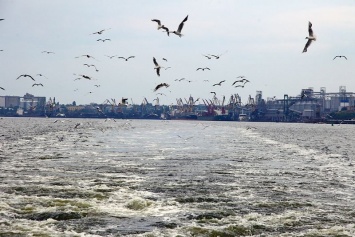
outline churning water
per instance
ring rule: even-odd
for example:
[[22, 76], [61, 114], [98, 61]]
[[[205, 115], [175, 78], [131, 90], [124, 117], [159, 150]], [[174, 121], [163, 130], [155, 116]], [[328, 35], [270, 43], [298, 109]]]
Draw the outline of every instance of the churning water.
[[201, 236], [355, 236], [355, 172], [354, 168], [355, 140], [355, 125], [263, 123], [138, 120], [71, 119], [39, 118], [2, 118], [0, 125], [0, 236]]

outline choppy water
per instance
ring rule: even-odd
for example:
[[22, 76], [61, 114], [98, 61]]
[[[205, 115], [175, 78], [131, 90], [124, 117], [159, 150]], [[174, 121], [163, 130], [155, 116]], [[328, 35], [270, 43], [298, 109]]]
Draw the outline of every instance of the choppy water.
[[227, 122], [169, 121], [72, 119], [38, 118], [2, 118], [0, 125], [0, 236], [201, 236], [355, 236], [355, 179], [354, 159], [355, 125], [300, 124]]

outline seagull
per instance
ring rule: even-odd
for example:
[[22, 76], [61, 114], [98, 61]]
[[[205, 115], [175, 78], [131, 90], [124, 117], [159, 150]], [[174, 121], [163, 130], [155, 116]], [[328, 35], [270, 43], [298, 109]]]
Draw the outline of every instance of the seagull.
[[239, 85], [235, 86], [235, 88], [239, 87], [244, 88], [244, 85]]
[[198, 69], [196, 71], [200, 70], [204, 71], [206, 69], [210, 70], [210, 68], [206, 67], [204, 68], [196, 68]]
[[210, 93], [214, 93], [212, 94], [216, 95], [216, 92], [212, 92], [214, 91], [210, 92]]
[[[109, 30], [108, 29], [105, 29], [98, 31], [91, 34], [100, 34], [101, 35], [105, 30]], [[109, 29], [111, 29], [110, 27]]]
[[92, 67], [91, 66], [95, 68], [96, 72], [98, 72], [99, 71], [94, 64], [89, 64], [91, 65], [87, 64], [82, 64], [88, 67]]
[[16, 80], [20, 78], [21, 77], [30, 77], [34, 82], [35, 80], [31, 75], [25, 74], [23, 74], [19, 76]]
[[194, 137], [190, 137], [184, 138], [179, 135], [177, 135], [178, 137], [186, 141], [192, 138]]
[[347, 57], [345, 56], [335, 56], [333, 59], [333, 60], [338, 57], [341, 58], [343, 57], [344, 58], [347, 60]]
[[162, 58], [162, 60], [166, 61], [167, 62], [169, 61], [165, 58]]
[[240, 80], [235, 80], [237, 81], [233, 82], [232, 86], [233, 85], [238, 82], [244, 82], [244, 84], [248, 82], [250, 82], [250, 81], [244, 78]]
[[74, 129], [78, 128], [81, 124], [82, 123], [76, 123], [75, 127], [74, 128]]
[[162, 87], [166, 87], [166, 88], [170, 86], [166, 83], [161, 83], [159, 84], [155, 87], [154, 91], [156, 91]]
[[110, 58], [111, 59], [116, 56], [118, 55], [109, 56], [107, 55], [104, 55]]
[[42, 51], [42, 53], [52, 54], [56, 54], [54, 52], [48, 51]]
[[100, 87], [100, 85], [99, 85], [95, 85], [93, 86]]
[[[83, 77], [85, 79], [92, 80], [92, 78], [86, 75], [79, 74], [79, 76]], [[82, 78], [77, 78], [74, 80], [78, 80]], [[75, 73], [74, 75], [76, 75]]]
[[91, 58], [92, 58], [96, 60], [93, 56], [89, 55], [85, 54], [87, 55], [82, 55], [74, 58], [84, 57]]
[[96, 41], [102, 41], [103, 42], [107, 41], [111, 41], [111, 39], [99, 39]]
[[155, 68], [153, 69], [155, 69], [158, 76], [160, 76], [160, 69], [161, 67], [157, 62], [154, 56], [153, 59], [153, 63], [155, 64]]
[[42, 86], [43, 88], [43, 84], [41, 83], [35, 83], [31, 86], [33, 87], [34, 86]]
[[213, 85], [214, 86], [219, 85], [220, 87], [222, 83], [226, 81], [224, 80], [220, 81], [220, 82]]
[[307, 52], [307, 48], [309, 47], [312, 42], [312, 41], [316, 41], [316, 37], [313, 35], [312, 24], [313, 23], [309, 22], [308, 31], [309, 32], [309, 36], [305, 38], [307, 39], [308, 39], [308, 40], [303, 50], [303, 54], [305, 52]]
[[1, 90], [6, 90], [2, 87], [0, 87]]
[[37, 76], [41, 76], [42, 78], [42, 76], [48, 79], [47, 77], [42, 74], [36, 74]]
[[184, 25], [184, 21], [185, 23], [188, 19], [188, 15], [187, 15], [184, 20], [180, 23], [177, 31], [170, 32], [173, 33], [179, 36], [180, 37], [184, 36], [181, 34], [181, 31]]
[[184, 78], [180, 78], [182, 79], [175, 79], [175, 81], [181, 81], [186, 79]]
[[136, 57], [134, 56], [129, 56], [128, 58], [122, 57], [117, 57], [123, 59], [126, 61], [128, 61], [128, 59]]

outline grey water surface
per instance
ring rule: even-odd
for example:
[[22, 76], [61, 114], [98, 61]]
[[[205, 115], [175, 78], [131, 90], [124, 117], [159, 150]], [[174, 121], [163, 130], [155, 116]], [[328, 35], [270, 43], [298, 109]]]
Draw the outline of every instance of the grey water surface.
[[188, 121], [43, 118], [1, 118], [0, 123], [0, 236], [192, 236], [355, 236], [355, 172], [354, 165], [355, 125], [348, 125], [234, 122]]

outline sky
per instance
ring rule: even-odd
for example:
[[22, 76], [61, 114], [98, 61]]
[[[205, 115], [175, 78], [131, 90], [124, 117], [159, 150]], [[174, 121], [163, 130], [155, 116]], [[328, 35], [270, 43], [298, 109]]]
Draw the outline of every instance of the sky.
[[[327, 92], [338, 92], [340, 86], [345, 86], [348, 92], [355, 92], [355, 0], [299, 0], [295, 1], [273, 0], [182, 0], [178, 1], [150, 0], [104, 0], [0, 0], [0, 29], [0, 86], [6, 90], [0, 90], [0, 96], [22, 96], [27, 93], [37, 96], [54, 97], [61, 104], [70, 104], [74, 101], [78, 104], [102, 103], [107, 99], [129, 98], [128, 103], [141, 104], [145, 97], [149, 103], [159, 96], [160, 105], [176, 104], [177, 99], [189, 98], [212, 99], [214, 91], [220, 100], [225, 95], [227, 102], [231, 95], [238, 94], [245, 104], [250, 96], [255, 98], [256, 92], [260, 90], [264, 99], [275, 97], [281, 100], [285, 94], [292, 96], [300, 95], [302, 89], [311, 88], [319, 92], [321, 87], [325, 87]], [[150, 20], [158, 19], [172, 31], [176, 30], [181, 22], [188, 14], [188, 19], [184, 25], [181, 38], [174, 34], [167, 35], [164, 31], [157, 29], [157, 23]], [[310, 45], [307, 53], [301, 53], [307, 41], [309, 20], [317, 40]], [[245, 84], [244, 88], [231, 86], [238, 76], [245, 76], [250, 82]], [[154, 69], [153, 56], [162, 67], [159, 77]], [[163, 87], [154, 93], [154, 88], [161, 83], [169, 84], [168, 88]], [[90, 76], [92, 80], [83, 79], [77, 80], [79, 74]], [[28, 77], [18, 77], [23, 74], [30, 74], [35, 80], [34, 82]], [[221, 55], [219, 59], [205, 57], [205, 55]], [[126, 61], [116, 57], [136, 56]], [[332, 59], [338, 55], [345, 55], [348, 60], [341, 58]], [[83, 64], [94, 64], [98, 71]], [[195, 70], [200, 67], [209, 67], [211, 70]], [[224, 80], [220, 87], [212, 85]], [[31, 86], [35, 83], [42, 83], [44, 86]], [[103, 34], [92, 34], [104, 29]], [[54, 54], [41, 53], [44, 51], [54, 52]], [[95, 58], [81, 57], [88, 54]], [[103, 42], [97, 39], [111, 39]], [[107, 56], [118, 55], [111, 59]], [[179, 82], [175, 79], [186, 78]]]

